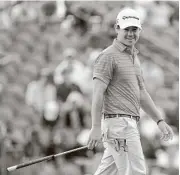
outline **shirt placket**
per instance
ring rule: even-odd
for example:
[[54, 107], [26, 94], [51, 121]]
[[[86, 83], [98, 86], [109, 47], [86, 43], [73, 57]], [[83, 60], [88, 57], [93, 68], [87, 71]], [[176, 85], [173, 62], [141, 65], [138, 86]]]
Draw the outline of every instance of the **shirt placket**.
[[129, 56], [132, 61], [132, 62], [134, 66], [135, 61], [135, 57], [134, 52], [132, 54], [131, 52], [128, 48], [126, 51], [127, 52]]
[[130, 57], [132, 61], [132, 62], [134, 66], [134, 56], [130, 54]]

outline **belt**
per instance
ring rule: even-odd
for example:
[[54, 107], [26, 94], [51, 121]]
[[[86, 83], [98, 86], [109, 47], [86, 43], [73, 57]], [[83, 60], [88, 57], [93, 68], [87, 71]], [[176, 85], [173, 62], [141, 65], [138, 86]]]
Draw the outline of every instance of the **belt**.
[[110, 118], [114, 118], [125, 117], [131, 118], [137, 121], [137, 123], [140, 119], [140, 117], [139, 116], [135, 116], [124, 114], [104, 114], [104, 119]]

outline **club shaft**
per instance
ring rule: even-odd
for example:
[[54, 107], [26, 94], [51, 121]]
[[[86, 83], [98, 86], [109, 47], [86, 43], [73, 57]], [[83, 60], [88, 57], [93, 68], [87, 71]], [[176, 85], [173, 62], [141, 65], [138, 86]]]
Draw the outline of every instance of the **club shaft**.
[[87, 148], [87, 146], [85, 146], [78, 148], [74, 149], [64, 152], [48, 156], [34, 160], [24, 163], [17, 165], [7, 168], [8, 171], [12, 171], [18, 169], [28, 166], [41, 162], [48, 160], [51, 160], [57, 157], [71, 153], [77, 151]]
[[72, 152], [78, 151], [84, 149], [88, 147], [86, 146], [85, 146], [78, 148], [74, 149], [61, 153], [55, 154], [54, 157], [55, 158], [59, 156], [60, 156], [71, 153]]

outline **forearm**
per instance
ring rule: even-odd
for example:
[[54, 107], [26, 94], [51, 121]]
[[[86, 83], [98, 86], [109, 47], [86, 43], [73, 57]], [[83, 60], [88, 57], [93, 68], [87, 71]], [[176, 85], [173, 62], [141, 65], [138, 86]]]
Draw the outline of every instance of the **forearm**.
[[162, 117], [156, 106], [153, 101], [149, 94], [146, 90], [142, 90], [144, 91], [141, 91], [141, 97], [140, 101], [141, 107], [156, 123], [157, 121], [162, 119]]
[[102, 93], [95, 92], [93, 95], [92, 106], [91, 110], [92, 122], [92, 127], [99, 126], [97, 127], [101, 127], [101, 118], [102, 114], [103, 100], [103, 93], [101, 92]]

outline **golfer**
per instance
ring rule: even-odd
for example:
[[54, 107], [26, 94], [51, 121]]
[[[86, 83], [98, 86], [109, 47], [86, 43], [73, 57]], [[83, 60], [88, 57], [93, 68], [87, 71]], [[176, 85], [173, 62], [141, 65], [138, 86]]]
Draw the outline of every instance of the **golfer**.
[[149, 114], [156, 123], [162, 133], [162, 138], [166, 141], [173, 138], [173, 134], [172, 130], [169, 126], [163, 119], [161, 115], [158, 111], [154, 103], [146, 90], [144, 83], [140, 66], [140, 62], [138, 58], [138, 50], [134, 47], [139, 38], [142, 29], [139, 15], [135, 10], [128, 8], [124, 8], [118, 15], [116, 20], [115, 29], [117, 36], [109, 47], [102, 51], [95, 62], [93, 76], [93, 98], [91, 115], [92, 113], [92, 126], [89, 137], [88, 144], [88, 149], [93, 149], [98, 143], [102, 139], [105, 149], [101, 162], [95, 174], [96, 175], [146, 175], [146, 166], [140, 140], [140, 137], [137, 124], [140, 118], [140, 107], [148, 114]]

